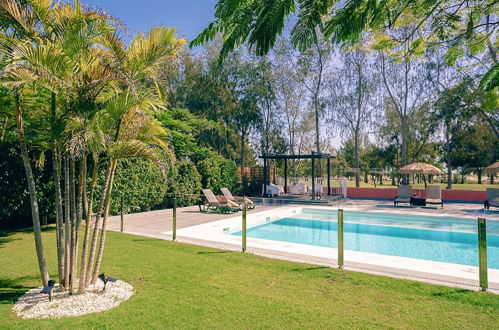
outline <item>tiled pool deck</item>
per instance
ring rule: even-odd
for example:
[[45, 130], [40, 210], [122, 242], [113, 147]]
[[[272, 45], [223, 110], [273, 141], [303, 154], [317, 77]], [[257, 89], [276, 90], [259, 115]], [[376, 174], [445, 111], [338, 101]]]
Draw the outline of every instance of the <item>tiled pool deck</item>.
[[[407, 258], [401, 258], [377, 255], [380, 260], [373, 263], [368, 261], [365, 255], [358, 258], [349, 252], [353, 257], [351, 261], [346, 255], [345, 269], [427, 282], [478, 290], [478, 273], [476, 267], [463, 266], [457, 267], [444, 267], [451, 264], [428, 262], [416, 259], [416, 263], [407, 262]], [[213, 227], [210, 223], [228, 221], [235, 217], [241, 217], [241, 212], [234, 214], [201, 213], [197, 206], [177, 208], [177, 241], [192, 244], [237, 251], [241, 251], [240, 238], [234, 237], [228, 240], [216, 235], [210, 236], [208, 232], [203, 235], [196, 234]], [[342, 208], [346, 210], [377, 212], [391, 212], [413, 214], [473, 218], [484, 217], [491, 221], [499, 221], [499, 209], [484, 212], [482, 205], [469, 203], [447, 203], [444, 208], [393, 207], [393, 203], [386, 201], [360, 200], [356, 199], [340, 201], [329, 207], [333, 209]], [[310, 247], [307, 251], [300, 247], [282, 243], [270, 244], [261, 240], [248, 238], [247, 252], [269, 257], [332, 267], [336, 267], [335, 249]], [[172, 209], [163, 210], [132, 214], [124, 216], [124, 232], [132, 234], [168, 240], [172, 240]], [[257, 206], [255, 210], [248, 212], [248, 219], [254, 214], [260, 212], [275, 213], [290, 207], [318, 207], [314, 205], [291, 205], [279, 206]], [[499, 294], [499, 270], [489, 270], [489, 291]], [[114, 231], [120, 231], [120, 216], [110, 217], [108, 228]]]

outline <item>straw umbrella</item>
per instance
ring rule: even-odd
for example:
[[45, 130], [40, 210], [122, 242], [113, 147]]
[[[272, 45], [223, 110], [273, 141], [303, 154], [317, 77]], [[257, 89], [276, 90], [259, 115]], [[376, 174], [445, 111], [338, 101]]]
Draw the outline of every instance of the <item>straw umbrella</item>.
[[499, 161], [485, 168], [484, 172], [487, 174], [495, 174], [499, 173]]
[[490, 174], [490, 182], [493, 183], [494, 175], [499, 173], [499, 161], [485, 168], [484, 172], [487, 174]]
[[424, 176], [429, 175], [439, 175], [444, 173], [441, 170], [434, 166], [430, 164], [418, 162], [417, 163], [413, 163], [405, 166], [401, 168], [398, 172], [401, 174], [422, 174], [425, 186], [425, 189], [427, 186], [426, 177]]

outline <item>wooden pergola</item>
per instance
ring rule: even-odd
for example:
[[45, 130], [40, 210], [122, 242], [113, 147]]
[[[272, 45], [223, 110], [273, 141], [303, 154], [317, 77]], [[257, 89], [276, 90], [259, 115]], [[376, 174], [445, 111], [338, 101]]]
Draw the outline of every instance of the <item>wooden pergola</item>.
[[309, 159], [313, 162], [311, 164], [312, 186], [312, 199], [315, 199], [315, 159], [327, 159], [327, 195], [331, 195], [330, 178], [331, 174], [330, 165], [330, 159], [334, 159], [336, 157], [329, 154], [312, 152], [311, 154], [296, 155], [280, 154], [264, 154], [258, 157], [264, 160], [264, 171], [263, 175], [265, 188], [269, 184], [268, 180], [267, 171], [267, 160], [284, 160], [284, 192], [287, 193], [288, 183], [287, 177], [288, 171], [287, 160], [291, 159], [292, 160]]

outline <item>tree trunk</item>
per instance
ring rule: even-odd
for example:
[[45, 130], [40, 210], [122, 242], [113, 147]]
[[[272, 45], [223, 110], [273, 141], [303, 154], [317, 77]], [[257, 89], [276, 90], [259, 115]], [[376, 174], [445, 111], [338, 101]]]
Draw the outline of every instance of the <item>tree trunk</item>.
[[244, 153], [244, 148], [245, 136], [245, 132], [241, 132], [241, 176], [245, 164]]
[[71, 236], [70, 203], [70, 183], [69, 166], [69, 162], [67, 156], [64, 156], [64, 177], [65, 195], [64, 202], [65, 224], [65, 268], [64, 272], [65, 276], [64, 281], [64, 285], [66, 288], [70, 288], [70, 266]]
[[93, 204], [93, 196], [97, 180], [98, 170], [98, 163], [99, 161], [98, 156], [94, 155], [93, 159], [94, 163], [92, 171], [92, 179], [90, 185], [90, 195], [88, 199], [88, 206], [85, 213], [85, 231], [82, 250], [80, 272], [79, 292], [82, 293], [86, 286], [86, 282], [87, 260], [90, 231], [90, 220], [92, 212]]
[[357, 172], [356, 171], [355, 183], [357, 188], [360, 187], [360, 172], [359, 174], [360, 169], [359, 150], [359, 131], [357, 130], [355, 130], [354, 135], [354, 140], [355, 138], [354, 145], [354, 151], [355, 165]]
[[478, 169], [477, 173], [478, 177], [478, 184], [482, 184], [482, 170]]
[[70, 170], [70, 205], [71, 232], [70, 257], [70, 263], [69, 267], [70, 271], [70, 278], [69, 293], [73, 295], [73, 291], [75, 284], [75, 275], [73, 266], [76, 260], [76, 256], [74, 255], [76, 239], [76, 232], [75, 228], [76, 220], [76, 184], [75, 161], [71, 158], [69, 162]]
[[448, 125], [446, 125], [446, 157], [447, 177], [447, 189], [452, 189], [453, 180], [452, 175], [452, 163], [451, 161], [450, 134]]
[[117, 163], [117, 160], [112, 160], [112, 169], [111, 173], [108, 187], [107, 191], [105, 195], [105, 206], [104, 217], [102, 227], [100, 240], [98, 253], [95, 268], [93, 274], [91, 283], [95, 283], [96, 280], [99, 273], [100, 267], [102, 260], [105, 244], [107, 224], [107, 220], [108, 218], [111, 198], [112, 186], [113, 188], [114, 175]]
[[94, 264], [96, 248], [97, 248], [98, 233], [99, 229], [99, 224], [105, 201], [105, 196], [107, 192], [109, 186], [113, 165], [112, 161], [110, 159], [106, 174], [105, 181], [102, 193], [97, 211], [95, 216], [95, 220], [94, 229], [92, 235], [92, 241], [90, 249], [86, 272], [85, 277], [85, 288], [89, 285], [92, 279], [92, 273]]
[[[71, 170], [73, 174], [72, 186], [72, 190], [73, 198], [72, 206], [74, 206], [73, 217], [73, 235], [72, 242], [73, 240], [71, 255], [72, 253], [71, 264], [71, 292], [72, 294], [76, 287], [77, 269], [78, 248], [79, 240], [79, 228], [81, 220], [82, 208], [82, 189], [84, 181], [83, 177], [86, 175], [86, 168], [84, 164], [86, 163], [86, 157], [84, 157], [80, 162], [79, 176], [78, 181], [76, 178], [75, 161], [71, 161]], [[76, 183], [78, 183], [78, 188], [76, 191]]]
[[[406, 119], [405, 117], [401, 117], [401, 167], [407, 165], [407, 124]], [[402, 183], [405, 184], [409, 184], [409, 179], [408, 175], [402, 175]]]
[[39, 210], [34, 175], [33, 175], [25, 137], [22, 114], [20, 107], [20, 96], [16, 91], [15, 96], [15, 101], [16, 121], [19, 141], [21, 152], [21, 156], [25, 170], [30, 197], [31, 208], [35, 245], [41, 279], [44, 286], [48, 285], [49, 276], [43, 249], [41, 230], [39, 215]]
[[62, 194], [60, 184], [60, 178], [59, 157], [56, 142], [52, 140], [52, 154], [54, 178], [55, 192], [55, 197], [56, 229], [58, 259], [58, 263], [59, 283], [63, 284], [65, 276], [64, 270], [65, 272], [64, 263], [65, 259], [64, 230], [63, 217], [62, 198]]

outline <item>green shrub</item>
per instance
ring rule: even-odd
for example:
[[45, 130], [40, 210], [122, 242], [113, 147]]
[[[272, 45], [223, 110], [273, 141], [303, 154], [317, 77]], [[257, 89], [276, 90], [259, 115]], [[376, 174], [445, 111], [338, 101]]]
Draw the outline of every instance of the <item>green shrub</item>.
[[[123, 196], [124, 202], [124, 212], [127, 213], [146, 211], [161, 205], [167, 184], [167, 176], [156, 163], [148, 159], [140, 158], [132, 158], [128, 159], [119, 160], [116, 169], [111, 199], [110, 214], [116, 214], [120, 213], [121, 207], [121, 196]], [[107, 168], [107, 164], [103, 164], [100, 168], [94, 205], [96, 210], [103, 187], [105, 176], [105, 172]]]
[[[32, 227], [31, 205], [26, 175], [19, 151], [18, 143], [12, 142], [0, 143], [0, 230]], [[42, 165], [33, 163], [31, 165], [36, 184], [39, 210], [40, 212], [40, 220], [42, 224], [54, 222], [54, 187], [52, 181], [51, 159], [49, 158]], [[36, 155], [31, 154], [31, 160], [35, 159]]]
[[198, 196], [202, 188], [201, 181], [201, 177], [195, 165], [191, 162], [179, 161], [174, 169], [169, 172], [168, 178], [167, 194], [164, 199], [165, 203], [165, 206], [170, 207], [173, 205], [173, 193], [177, 194], [177, 206], [180, 207], [192, 205], [198, 201]]
[[197, 166], [199, 172], [201, 176], [202, 187], [211, 189], [216, 194], [220, 192], [220, 188], [226, 187], [234, 193], [239, 193], [241, 187], [237, 171], [237, 166], [233, 161], [227, 160], [216, 154], [208, 154], [206, 158], [198, 161]]

